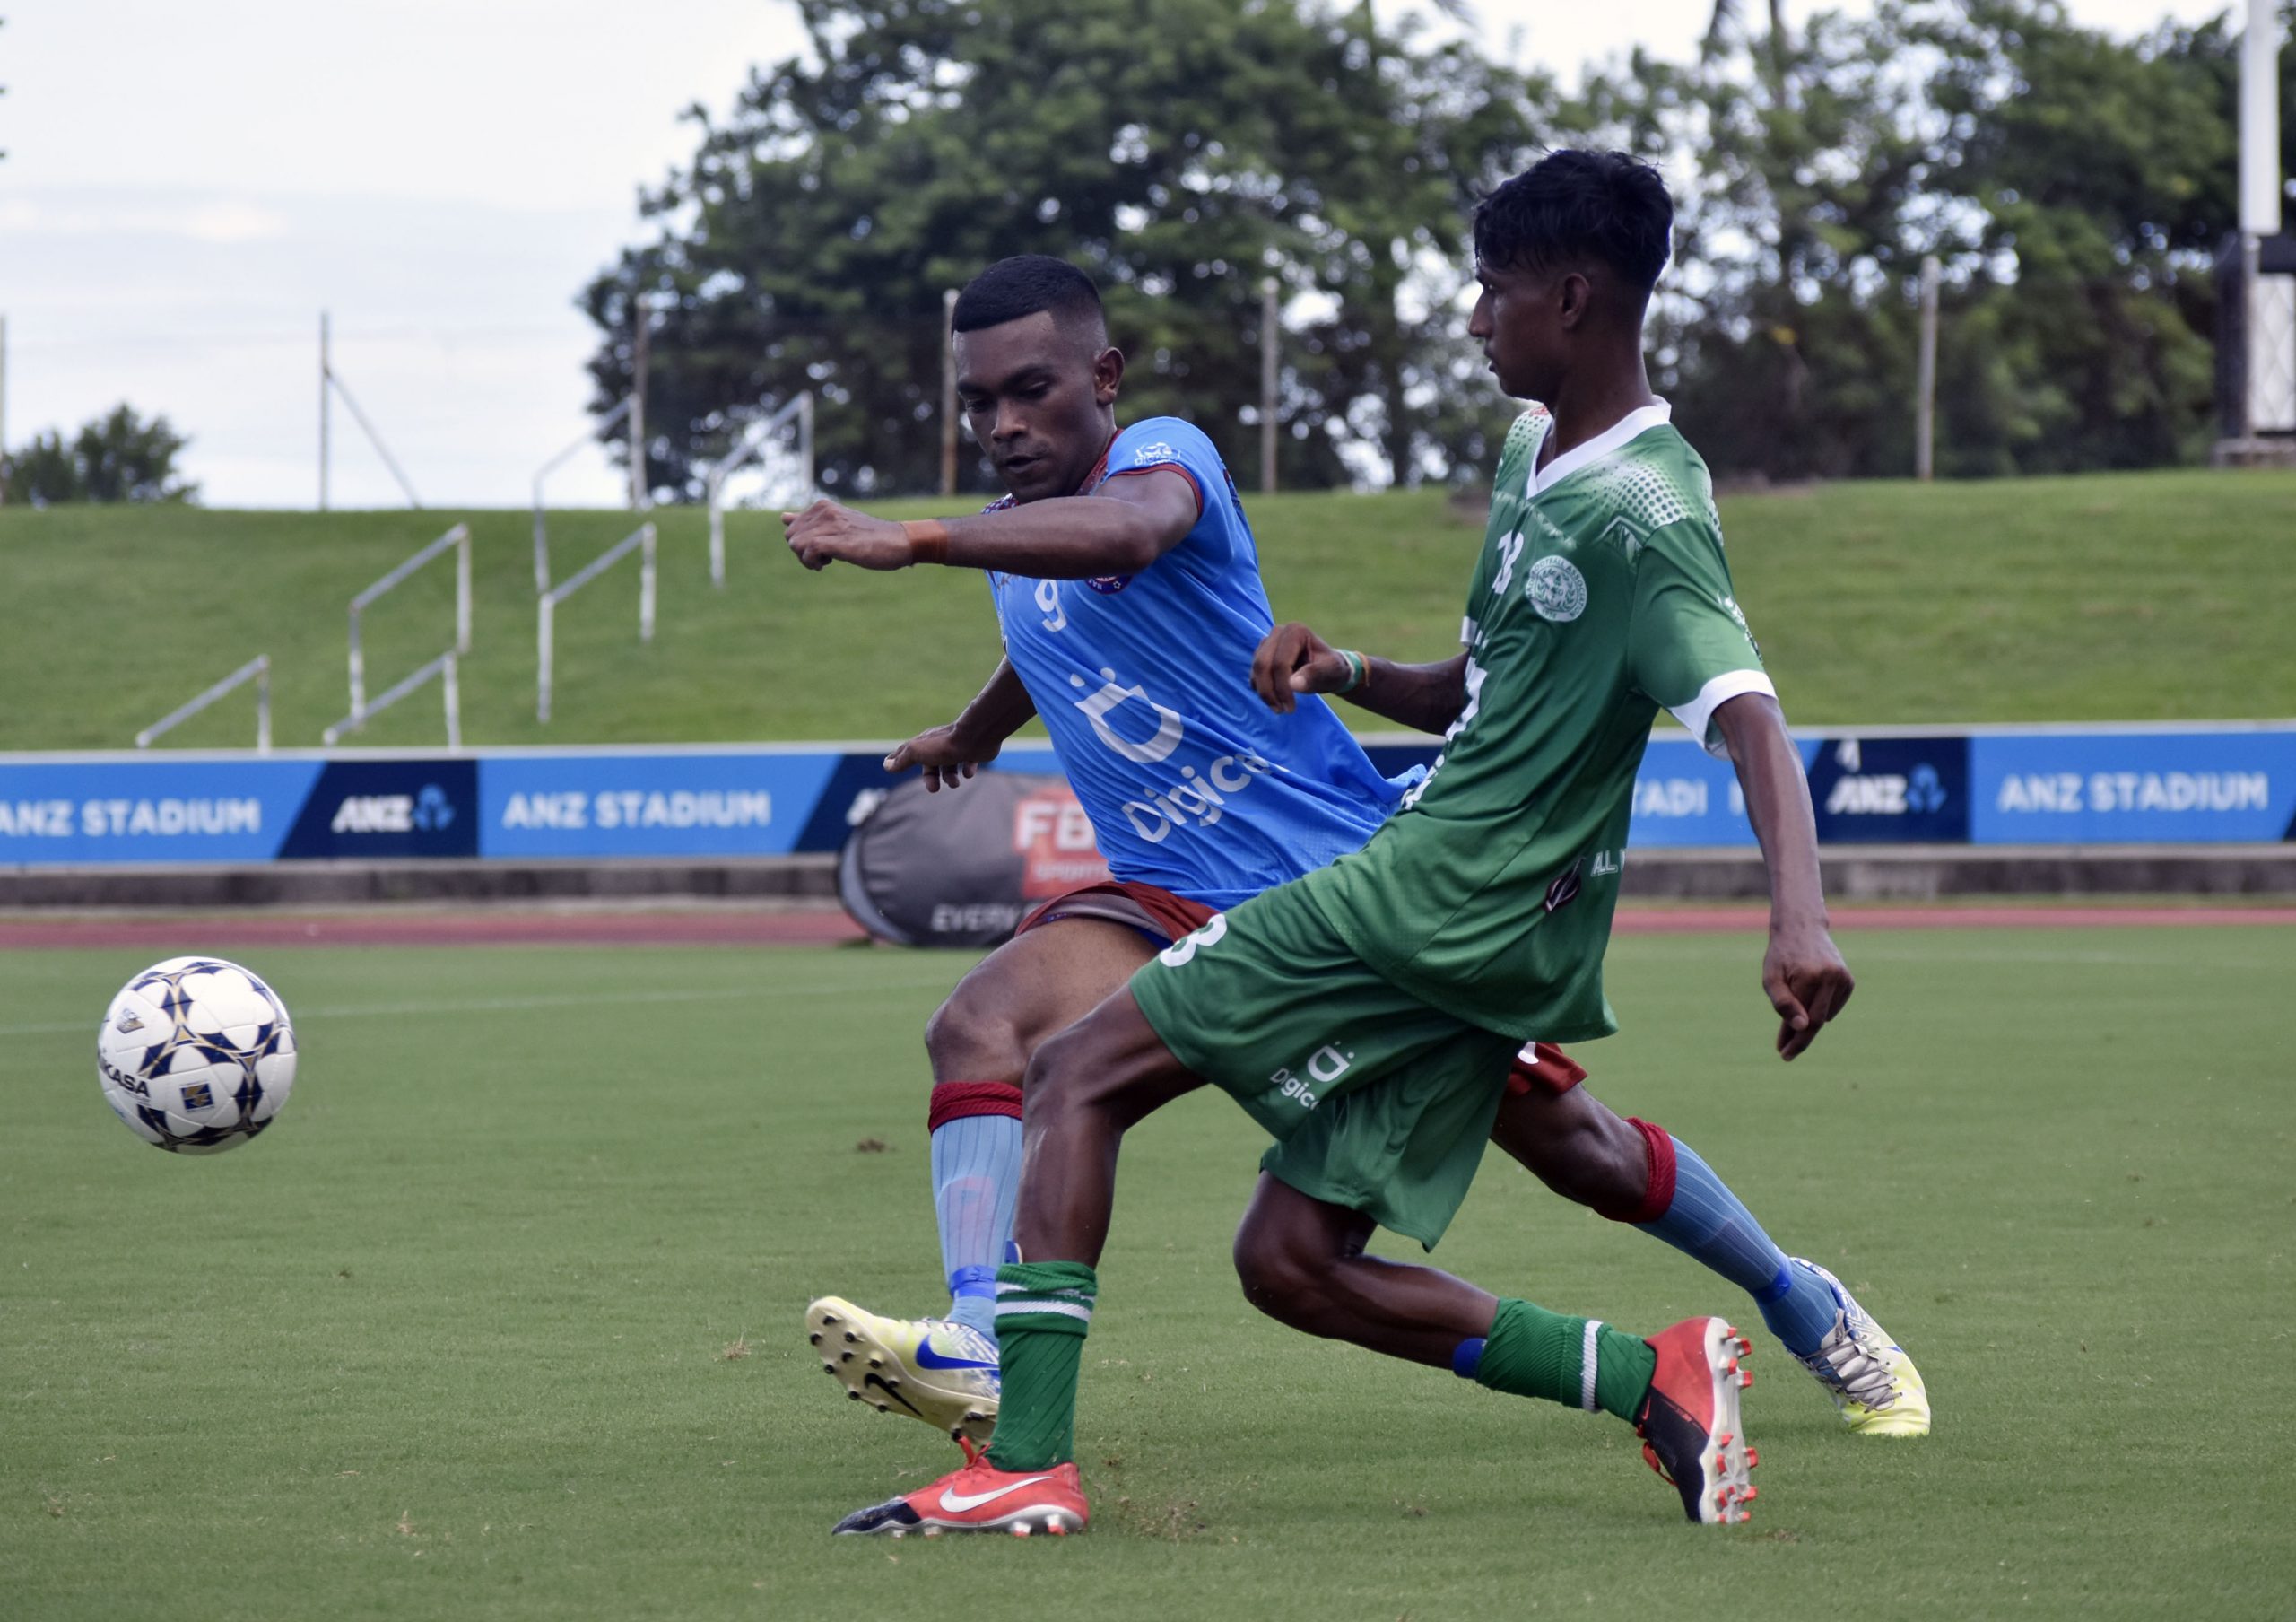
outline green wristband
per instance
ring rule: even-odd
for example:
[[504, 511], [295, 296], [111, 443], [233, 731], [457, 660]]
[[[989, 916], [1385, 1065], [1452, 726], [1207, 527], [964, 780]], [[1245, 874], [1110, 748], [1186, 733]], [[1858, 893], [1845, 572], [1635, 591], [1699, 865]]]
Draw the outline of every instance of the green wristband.
[[1363, 685], [1368, 676], [1368, 665], [1363, 656], [1352, 650], [1339, 649], [1335, 650], [1348, 667], [1349, 677], [1344, 685], [1333, 690], [1335, 694], [1344, 694], [1354, 691]]

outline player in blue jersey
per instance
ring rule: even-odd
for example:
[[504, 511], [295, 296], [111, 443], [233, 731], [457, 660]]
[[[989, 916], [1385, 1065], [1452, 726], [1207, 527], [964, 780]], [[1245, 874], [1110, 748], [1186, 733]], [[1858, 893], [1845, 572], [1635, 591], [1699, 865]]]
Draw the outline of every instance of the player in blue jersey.
[[[1011, 493], [978, 516], [897, 524], [825, 501], [785, 518], [791, 548], [813, 570], [837, 561], [884, 571], [932, 562], [987, 572], [1005, 658], [957, 720], [911, 737], [886, 757], [889, 770], [920, 767], [935, 789], [971, 777], [1031, 715], [1040, 716], [1094, 830], [1113, 881], [1054, 898], [965, 978], [929, 1023], [931, 1173], [952, 1304], [947, 1320], [886, 1319], [831, 1296], [807, 1309], [808, 1334], [850, 1396], [978, 1441], [991, 1430], [997, 1403], [994, 1275], [1011, 1237], [1021, 1163], [1021, 1079], [1038, 1044], [1092, 1010], [1153, 955], [1231, 906], [1361, 848], [1408, 786], [1381, 777], [1322, 698], [1307, 695], [1279, 715], [1252, 688], [1253, 657], [1273, 625], [1250, 529], [1227, 470], [1204, 433], [1175, 417], [1115, 425], [1123, 369], [1090, 278], [1059, 259], [1031, 256], [999, 262], [965, 288], [953, 312], [959, 397], [972, 432]], [[1790, 1350], [1812, 1354], [1841, 1316], [1822, 1282], [1787, 1260], [1705, 1164], [1658, 1128], [1618, 1117], [1577, 1085], [1584, 1073], [1551, 1045], [1528, 1043], [1516, 1062], [1492, 1138], [1564, 1196], [1651, 1233], [1748, 1287]], [[1319, 1281], [1305, 1275], [1256, 1282], [1254, 1302], [1283, 1317], [1283, 1295], [1313, 1296]]]

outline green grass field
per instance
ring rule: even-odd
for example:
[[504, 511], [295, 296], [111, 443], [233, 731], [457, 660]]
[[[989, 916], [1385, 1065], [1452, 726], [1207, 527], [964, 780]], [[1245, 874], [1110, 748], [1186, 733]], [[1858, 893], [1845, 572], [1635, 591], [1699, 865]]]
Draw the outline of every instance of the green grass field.
[[[556, 720], [534, 721], [535, 630], [529, 518], [524, 512], [293, 514], [164, 509], [0, 510], [11, 623], [0, 649], [0, 750], [126, 747], [136, 731], [259, 651], [274, 656], [278, 743], [309, 747], [347, 709], [344, 611], [350, 596], [465, 515], [476, 536], [475, 639], [462, 677], [466, 740], [478, 744], [894, 738], [949, 718], [994, 665], [998, 647], [982, 582], [966, 571], [806, 575], [787, 554], [769, 514], [732, 515], [728, 589], [709, 588], [704, 522], [691, 509], [662, 512], [660, 633], [650, 648], [636, 641], [636, 562], [625, 562], [561, 608]], [[1733, 498], [1723, 503], [1736, 584], [1795, 719], [1811, 723], [2255, 718], [2296, 715], [2296, 662], [2287, 656], [2296, 589], [2286, 554], [2296, 474], [2179, 472], [1963, 484], [1857, 484]], [[1481, 523], [1431, 491], [1375, 495], [1305, 494], [1250, 501], [1278, 616], [1304, 619], [1342, 641], [1405, 658], [1448, 657]], [[451, 637], [452, 569], [443, 561], [370, 611], [367, 624], [370, 693], [440, 652]], [[633, 527], [627, 513], [568, 513], [552, 521], [556, 578], [561, 579]], [[240, 694], [170, 736], [170, 746], [241, 748], [252, 741], [251, 699]], [[435, 691], [381, 718], [352, 742], [431, 746], [443, 737]], [[899, 503], [882, 510], [914, 517], [932, 504]]]
[[[1861, 1442], [1760, 1333], [1748, 1425], [1764, 1456], [1758, 1519], [1741, 1532], [1690, 1530], [1621, 1426], [1296, 1336], [1247, 1310], [1225, 1260], [1258, 1147], [1233, 1105], [1198, 1095], [1143, 1127], [1130, 1146], [1087, 1367], [1079, 1437], [1099, 1518], [1082, 1540], [830, 1541], [838, 1514], [954, 1464], [944, 1441], [839, 1400], [796, 1331], [805, 1299], [833, 1289], [893, 1310], [937, 1304], [925, 1164], [919, 1023], [968, 960], [880, 950], [271, 950], [257, 963], [296, 1010], [304, 1058], [295, 1098], [269, 1136], [220, 1159], [170, 1158], [135, 1142], [101, 1104], [91, 1064], [91, 1023], [117, 983], [158, 952], [20, 952], [0, 972], [0, 1612], [14, 1622], [69, 1618], [749, 1618], [892, 1617], [1295, 1618], [2288, 1617], [2296, 1564], [2291, 1048], [2296, 931], [2256, 929], [1852, 932], [1860, 992], [1845, 1022], [1791, 1070], [1770, 1059], [1753, 937], [1624, 937], [1610, 958], [1626, 1033], [1584, 1053], [1611, 1103], [1669, 1124], [1735, 1181], [1783, 1241], [1833, 1266], [1920, 1357], [1939, 1416], [1926, 1443]], [[1560, 1202], [1493, 1162], [1439, 1258], [1488, 1285], [1648, 1327], [1745, 1304], [1662, 1246]]]

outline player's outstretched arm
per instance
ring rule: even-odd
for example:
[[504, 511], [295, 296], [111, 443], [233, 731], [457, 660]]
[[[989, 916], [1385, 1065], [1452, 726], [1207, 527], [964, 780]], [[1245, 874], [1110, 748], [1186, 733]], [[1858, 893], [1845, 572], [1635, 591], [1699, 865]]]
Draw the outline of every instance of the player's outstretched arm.
[[922, 732], [897, 746], [884, 758], [884, 770], [893, 773], [912, 766], [922, 767], [928, 793], [944, 787], [954, 788], [999, 754], [1003, 742], [1036, 713], [1032, 700], [1008, 660], [1004, 660], [981, 690], [953, 722]]
[[1184, 539], [1199, 519], [1196, 486], [1178, 472], [1159, 469], [1109, 480], [1090, 495], [1051, 499], [970, 516], [902, 522], [876, 519], [823, 498], [801, 513], [782, 513], [788, 545], [806, 568], [818, 571], [833, 561], [873, 570], [890, 571], [927, 562], [1000, 571], [1034, 579], [1089, 579], [1140, 572]]
[[1763, 987], [1781, 1018], [1776, 1046], [1782, 1059], [1791, 1060], [1812, 1045], [1822, 1026], [1839, 1013], [1853, 993], [1854, 981], [1831, 937], [1819, 868], [1813, 816], [1802, 763], [1777, 701], [1765, 693], [1745, 693], [1723, 703], [1713, 715], [1735, 765], [1753, 828], [1762, 850], [1771, 890], [1770, 940], [1763, 967]]
[[1422, 731], [1444, 733], [1465, 710], [1466, 655], [1434, 664], [1407, 665], [1333, 648], [1304, 624], [1290, 623], [1277, 626], [1264, 638], [1255, 654], [1252, 679], [1258, 694], [1276, 713], [1292, 713], [1299, 693], [1315, 693], [1342, 697], [1377, 714]]

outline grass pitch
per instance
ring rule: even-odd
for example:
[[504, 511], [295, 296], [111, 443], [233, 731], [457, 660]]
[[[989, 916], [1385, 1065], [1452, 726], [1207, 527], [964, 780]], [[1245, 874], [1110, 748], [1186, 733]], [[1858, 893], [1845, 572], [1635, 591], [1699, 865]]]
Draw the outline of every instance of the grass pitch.
[[[2286, 657], [2296, 580], [2285, 559], [2296, 474], [2157, 473], [1957, 484], [1865, 483], [1728, 498], [1721, 504], [1735, 583], [1793, 718], [1809, 723], [2240, 719], [2296, 715], [2296, 661]], [[461, 670], [465, 738], [474, 745], [896, 738], [951, 718], [995, 666], [999, 650], [986, 590], [971, 571], [805, 573], [787, 554], [770, 514], [731, 514], [727, 589], [709, 588], [702, 514], [661, 510], [660, 623], [654, 644], [637, 641], [637, 562], [622, 562], [560, 608], [554, 722], [535, 721], [535, 632], [530, 519], [524, 511], [465, 514], [474, 534], [474, 641]], [[0, 645], [0, 693], [39, 700], [0, 704], [0, 750], [127, 747], [135, 733], [258, 652], [273, 655], [277, 744], [309, 747], [347, 709], [345, 605], [352, 595], [457, 519], [448, 512], [299, 513], [85, 508], [0, 511], [11, 618]], [[1451, 656], [1481, 520], [1431, 491], [1248, 498], [1274, 607], [1344, 642], [1408, 659]], [[370, 694], [434, 658], [451, 641], [453, 565], [442, 558], [370, 610], [364, 622]], [[554, 577], [562, 580], [634, 526], [631, 514], [591, 511], [552, 518]], [[252, 695], [241, 693], [169, 735], [163, 747], [247, 747], [253, 739]], [[439, 695], [425, 690], [346, 742], [433, 746], [443, 737]], [[916, 517], [947, 504], [907, 502], [872, 509]], [[1351, 721], [1385, 725], [1343, 703]]]
[[[1616, 1422], [1510, 1399], [1282, 1330], [1244, 1307], [1225, 1259], [1258, 1146], [1231, 1103], [1202, 1094], [1146, 1124], [1130, 1145], [1086, 1372], [1079, 1438], [1097, 1522], [1083, 1539], [829, 1540], [835, 1517], [954, 1464], [955, 1451], [920, 1427], [839, 1400], [797, 1332], [802, 1304], [831, 1289], [893, 1311], [938, 1305], [925, 1164], [920, 1023], [966, 960], [878, 950], [274, 949], [257, 963], [296, 1012], [304, 1056], [297, 1093], [273, 1133], [219, 1159], [170, 1158], [131, 1139], [100, 1103], [88, 1037], [109, 993], [157, 951], [14, 954], [0, 968], [0, 1596], [8, 1618], [770, 1618], [942, 1616], [1156, 1618], [2265, 1616], [2289, 1615], [2296, 1459], [2290, 1036], [2296, 931], [2253, 929], [1851, 932], [1861, 990], [1844, 1023], [1791, 1069], [1769, 1058], [1753, 937], [1626, 937], [1611, 956], [1626, 1034], [1583, 1053], [1610, 1103], [1669, 1124], [1732, 1178], [1779, 1237], [1839, 1271], [1920, 1358], [1939, 1416], [1926, 1443], [1859, 1441], [1762, 1334], [1747, 1415], [1764, 1459], [1756, 1522], [1737, 1532], [1689, 1529]], [[1438, 1259], [1485, 1284], [1640, 1327], [1747, 1304], [1663, 1246], [1566, 1206], [1494, 1161]]]

